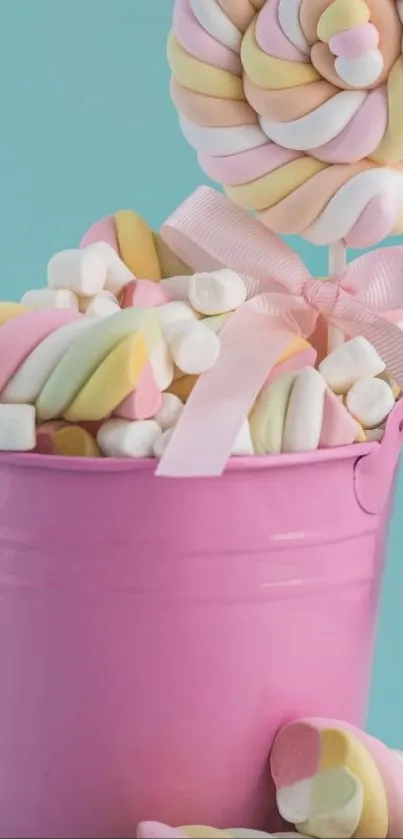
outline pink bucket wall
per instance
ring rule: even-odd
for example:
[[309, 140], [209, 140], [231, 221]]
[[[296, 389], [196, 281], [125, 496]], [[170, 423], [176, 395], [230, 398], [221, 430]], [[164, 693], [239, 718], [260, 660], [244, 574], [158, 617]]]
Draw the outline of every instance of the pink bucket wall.
[[[271, 739], [280, 725], [298, 715], [341, 717], [361, 725], [364, 719], [372, 659], [388, 505], [400, 435], [397, 420], [385, 444], [304, 456], [233, 461], [222, 478], [211, 480], [166, 480], [154, 478], [151, 463], [62, 461], [25, 455], [0, 457], [0, 837], [133, 837], [138, 819], [272, 828], [273, 794], [268, 780], [267, 761]], [[370, 513], [365, 487], [376, 479], [368, 463], [378, 468], [380, 455], [389, 460], [380, 512]]]

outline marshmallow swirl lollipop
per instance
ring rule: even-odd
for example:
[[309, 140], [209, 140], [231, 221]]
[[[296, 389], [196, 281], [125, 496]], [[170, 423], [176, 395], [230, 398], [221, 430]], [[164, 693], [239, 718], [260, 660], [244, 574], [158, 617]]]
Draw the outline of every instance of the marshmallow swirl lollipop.
[[330, 245], [339, 240], [349, 247], [364, 247], [376, 244], [386, 236], [403, 232], [403, 110], [400, 103], [403, 86], [402, 28], [403, 4], [394, 0], [175, 0], [173, 27], [168, 40], [168, 58], [172, 73], [171, 95], [179, 112], [183, 134], [198, 153], [199, 162], [209, 177], [223, 185], [227, 195], [242, 207], [255, 211], [264, 225], [279, 234], [298, 234], [317, 245]]

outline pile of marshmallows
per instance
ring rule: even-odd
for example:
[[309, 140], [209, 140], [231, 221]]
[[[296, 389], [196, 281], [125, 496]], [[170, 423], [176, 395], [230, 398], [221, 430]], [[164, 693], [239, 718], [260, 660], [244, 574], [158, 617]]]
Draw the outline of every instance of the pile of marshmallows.
[[[220, 334], [232, 313], [247, 300], [243, 278], [229, 269], [153, 281], [136, 278], [113, 248], [103, 241], [84, 248], [63, 251], [51, 257], [47, 269], [47, 287], [28, 291], [15, 307], [15, 312], [0, 319], [0, 343], [11, 323], [36, 311], [32, 341], [19, 336], [25, 329], [16, 330], [16, 346], [0, 396], [0, 451], [26, 451], [73, 456], [161, 457], [197, 378], [214, 366], [220, 355]], [[232, 455], [273, 454], [284, 452], [301, 452], [381, 438], [385, 422], [400, 394], [375, 349], [365, 338], [357, 337], [340, 345], [315, 367], [317, 351], [306, 341], [297, 337], [271, 372], [235, 442]], [[49, 310], [65, 310], [66, 321], [49, 327]], [[153, 313], [153, 328], [142, 322], [140, 312]], [[115, 365], [120, 357], [121, 369]]]

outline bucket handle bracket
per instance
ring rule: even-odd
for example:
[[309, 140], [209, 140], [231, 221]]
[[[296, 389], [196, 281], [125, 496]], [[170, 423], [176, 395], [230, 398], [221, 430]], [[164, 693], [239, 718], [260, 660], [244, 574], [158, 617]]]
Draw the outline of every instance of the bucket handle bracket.
[[393, 483], [403, 441], [403, 399], [399, 399], [387, 421], [383, 438], [373, 451], [366, 455], [359, 458], [356, 462], [354, 472], [354, 483], [357, 500], [364, 511], [373, 514], [379, 514], [384, 508], [387, 503]]

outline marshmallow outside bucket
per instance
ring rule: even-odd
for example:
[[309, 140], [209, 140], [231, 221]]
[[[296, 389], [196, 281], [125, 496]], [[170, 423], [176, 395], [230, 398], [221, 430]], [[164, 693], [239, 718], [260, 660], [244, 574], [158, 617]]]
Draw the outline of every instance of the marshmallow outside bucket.
[[0, 456], [0, 663], [0, 753], [2, 757], [0, 792], [0, 837], [133, 837], [138, 820], [273, 828], [274, 793], [269, 784], [268, 753], [276, 729], [293, 718], [318, 715], [341, 718], [361, 726], [364, 722], [371, 671], [387, 527], [403, 430], [403, 405], [400, 401], [391, 416], [383, 442], [293, 456], [233, 459], [222, 477], [215, 479], [169, 480], [154, 477], [155, 463], [108, 460], [83, 461], [21, 454]]

